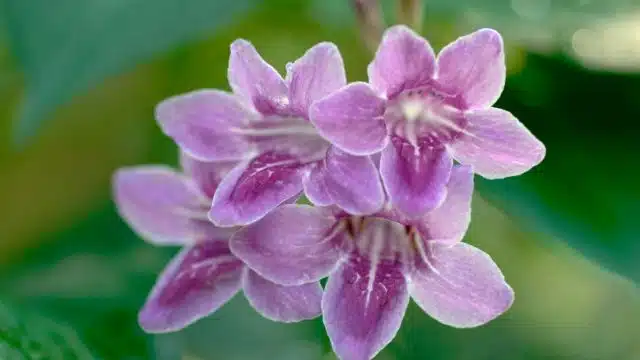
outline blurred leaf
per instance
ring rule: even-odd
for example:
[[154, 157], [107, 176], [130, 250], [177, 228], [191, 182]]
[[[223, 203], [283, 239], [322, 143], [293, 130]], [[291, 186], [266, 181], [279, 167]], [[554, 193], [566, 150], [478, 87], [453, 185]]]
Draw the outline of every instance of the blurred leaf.
[[158, 273], [176, 249], [153, 247], [138, 239], [120, 219], [111, 205], [89, 214], [90, 215], [65, 231], [59, 232], [44, 242], [50, 245], [40, 247], [31, 251], [2, 273], [0, 283], [5, 295], [15, 302], [41, 309], [64, 319], [76, 329], [81, 337], [99, 357], [106, 359], [148, 359], [152, 350], [153, 338], [143, 333], [136, 321], [138, 309], [142, 304]]
[[498, 204], [507, 214], [525, 219], [531, 230], [549, 233], [568, 242], [572, 246], [609, 269], [640, 283], [640, 246], [637, 217], [640, 212], [640, 167], [637, 155], [640, 151], [640, 144], [637, 140], [638, 119], [640, 115], [637, 96], [640, 91], [640, 77], [590, 72], [562, 58], [530, 55], [522, 72], [509, 78], [505, 92], [497, 106], [510, 110], [526, 124], [547, 146], [547, 157], [538, 167], [523, 176], [496, 181], [477, 180], [478, 188], [484, 195]]
[[2, 11], [13, 50], [24, 70], [27, 84], [27, 93], [20, 112], [15, 134], [17, 141], [22, 142], [32, 135], [50, 112], [76, 95], [99, 83], [107, 76], [129, 68], [142, 60], [208, 33], [233, 19], [235, 15], [247, 10], [256, 0], [213, 1], [209, 0], [158, 0], [154, 1], [138, 0], [32, 0], [28, 1], [12, 0], [0, 0], [4, 2]]
[[17, 311], [0, 302], [0, 358], [8, 360], [34, 360], [39, 359], [62, 360], [87, 360], [93, 358], [74, 332], [67, 328], [57, 324], [48, 319], [37, 316], [31, 314], [27, 315]]

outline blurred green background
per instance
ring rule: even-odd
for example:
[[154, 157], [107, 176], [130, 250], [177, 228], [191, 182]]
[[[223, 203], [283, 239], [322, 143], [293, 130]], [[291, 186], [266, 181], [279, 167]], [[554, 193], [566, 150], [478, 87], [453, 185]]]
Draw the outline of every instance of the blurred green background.
[[[153, 118], [153, 106], [167, 96], [199, 88], [225, 88], [229, 43], [240, 36], [253, 42], [266, 59], [280, 70], [318, 41], [333, 41], [341, 48], [350, 80], [366, 80], [365, 68], [372, 55], [361, 42], [348, 0], [0, 0], [0, 359], [132, 359], [334, 360], [320, 320], [285, 326], [259, 318], [240, 295], [214, 315], [181, 332], [159, 336], [145, 335], [136, 325], [136, 314], [160, 269], [177, 249], [155, 248], [140, 241], [117, 216], [110, 200], [110, 174], [119, 166], [144, 163], [176, 163], [176, 149], [170, 140], [162, 136]], [[539, 167], [519, 178], [497, 181], [478, 180], [472, 223], [467, 239], [492, 255], [517, 293], [515, 305], [506, 315], [484, 327], [462, 331], [440, 325], [411, 305], [398, 336], [377, 359], [510, 360], [640, 360], [640, 242], [637, 238], [640, 206], [640, 2], [629, 0], [425, 0], [423, 33], [437, 49], [461, 35], [483, 26], [497, 28], [506, 37], [509, 74], [506, 89], [497, 106], [513, 111], [548, 147], [548, 156]], [[396, 1], [382, 0], [390, 24]]]

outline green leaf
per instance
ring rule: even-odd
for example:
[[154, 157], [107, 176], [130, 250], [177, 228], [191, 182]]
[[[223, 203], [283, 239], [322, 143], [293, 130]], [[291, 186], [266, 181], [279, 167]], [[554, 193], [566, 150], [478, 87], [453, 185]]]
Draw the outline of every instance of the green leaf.
[[541, 164], [532, 171], [521, 176], [502, 180], [477, 180], [477, 187], [481, 193], [498, 204], [507, 214], [524, 220], [523, 224], [532, 231], [549, 233], [564, 241], [607, 268], [640, 283], [640, 243], [637, 236], [638, 230], [637, 216], [640, 212], [640, 171], [637, 156], [640, 151], [640, 144], [637, 140], [637, 120], [639, 115], [636, 96], [640, 91], [640, 79], [636, 77], [590, 72], [563, 58], [529, 55], [524, 70], [508, 79], [505, 92], [497, 106], [511, 111], [547, 145], [547, 156]]
[[63, 360], [88, 360], [94, 358], [72, 330], [43, 317], [31, 314], [25, 314], [0, 302], [0, 358], [10, 360], [33, 360], [40, 359]]
[[210, 35], [213, 30], [227, 23], [240, 13], [249, 9], [257, 0], [214, 1], [208, 0], [157, 0], [153, 1], [141, 0], [32, 0], [28, 1], [0, 0], [4, 2], [1, 13], [5, 16], [6, 28], [13, 51], [25, 71], [27, 93], [19, 113], [19, 119], [15, 132], [16, 142], [22, 143], [33, 134], [53, 110], [73, 97], [99, 83], [108, 76], [130, 68], [134, 65], [157, 54], [199, 37]]

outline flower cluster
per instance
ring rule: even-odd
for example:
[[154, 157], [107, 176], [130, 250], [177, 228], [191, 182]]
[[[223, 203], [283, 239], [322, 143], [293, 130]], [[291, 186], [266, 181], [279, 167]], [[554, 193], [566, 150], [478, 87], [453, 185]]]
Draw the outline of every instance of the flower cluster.
[[[267, 319], [291, 323], [322, 315], [332, 345], [340, 360], [364, 360], [371, 359], [395, 337], [411, 297], [425, 312], [441, 323], [456, 327], [473, 327], [486, 323], [509, 309], [515, 296], [495, 263], [483, 251], [462, 242], [470, 221], [474, 174], [493, 179], [522, 174], [543, 160], [546, 148], [508, 111], [492, 107], [502, 91], [506, 72], [502, 40], [497, 31], [482, 29], [448, 44], [436, 57], [428, 42], [404, 26], [388, 28], [368, 69], [369, 81], [347, 84], [342, 58], [335, 44], [319, 43], [287, 67], [284, 79], [245, 39], [233, 42], [227, 75], [232, 92], [200, 90], [170, 98], [158, 105], [156, 115], [161, 128], [181, 149], [181, 173], [163, 166], [143, 166], [121, 169], [114, 176], [115, 199], [122, 216], [141, 237], [156, 245], [178, 245], [184, 247], [161, 274], [140, 313], [139, 322], [147, 332], [176, 331], [215, 311], [242, 289], [250, 304]], [[303, 193], [314, 206], [295, 204]], [[319, 283], [328, 276], [324, 289]]]

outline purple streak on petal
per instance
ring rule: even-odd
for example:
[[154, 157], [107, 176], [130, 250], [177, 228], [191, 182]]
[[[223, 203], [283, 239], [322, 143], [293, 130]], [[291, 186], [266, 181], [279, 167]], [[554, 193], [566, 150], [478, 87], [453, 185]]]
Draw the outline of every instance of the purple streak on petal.
[[537, 139], [526, 127], [509, 112], [495, 108], [473, 111], [466, 114], [468, 124], [463, 135], [455, 142], [450, 145], [453, 157], [462, 164], [471, 165], [476, 173], [488, 179], [498, 179], [522, 174], [541, 162], [545, 156], [546, 150], [544, 144]]
[[323, 162], [318, 162], [314, 164], [306, 175], [303, 181], [304, 191], [307, 198], [311, 203], [317, 206], [328, 206], [334, 203], [329, 192], [325, 178], [326, 170]]
[[194, 225], [192, 216], [196, 214], [206, 214], [206, 210], [201, 208], [208, 203], [206, 198], [187, 178], [164, 166], [140, 166], [120, 169], [114, 174], [113, 181], [114, 199], [120, 214], [124, 219], [141, 237], [150, 242], [159, 245], [183, 245], [191, 243], [200, 235]]
[[423, 146], [418, 150], [402, 138], [394, 136], [391, 140], [391, 144], [382, 152], [380, 163], [380, 172], [390, 201], [395, 208], [410, 218], [416, 218], [435, 208], [443, 201], [446, 194], [446, 185], [449, 179], [453, 162], [446, 150]]
[[327, 153], [325, 164], [325, 182], [327, 186], [327, 190], [334, 203], [352, 215], [362, 215], [371, 214], [381, 209], [385, 200], [385, 195], [379, 175], [379, 173], [372, 161], [368, 156], [355, 156], [344, 152], [335, 147], [331, 147]]
[[298, 159], [287, 154], [265, 153], [256, 158], [248, 163], [241, 164], [236, 167], [224, 178], [215, 194], [209, 216], [211, 220], [215, 225], [224, 227], [249, 224], [256, 221], [281, 204], [302, 191], [302, 182], [305, 170], [305, 164], [301, 164]]
[[377, 91], [384, 94], [390, 99], [402, 91], [427, 85], [432, 81], [435, 67], [435, 55], [429, 43], [423, 38], [407, 27], [402, 25], [397, 25], [386, 30], [377, 51], [374, 59], [368, 68], [369, 82]]
[[319, 282], [315, 282], [298, 286], [284, 286], [276, 284], [262, 277], [253, 271], [246, 269], [244, 279], [244, 292], [249, 302], [260, 314], [268, 319], [275, 321], [288, 323], [311, 319], [315, 318], [321, 315], [321, 308], [322, 288]]
[[255, 122], [244, 128], [235, 130], [235, 134], [243, 134], [247, 142], [251, 144], [259, 153], [272, 152], [280, 152], [287, 153], [304, 158], [316, 157], [321, 158], [329, 145], [327, 141], [319, 135], [313, 125], [303, 118], [288, 116], [270, 116], [262, 118], [260, 121]]
[[146, 332], [157, 333], [177, 331], [214, 312], [234, 296], [241, 287], [241, 279], [244, 266], [239, 260], [230, 253], [227, 240], [213, 240], [183, 249], [168, 265], [158, 279], [139, 315], [139, 323]]
[[335, 267], [342, 255], [341, 250], [343, 235], [336, 223], [336, 219], [325, 209], [302, 205], [283, 205], [270, 213], [259, 221], [237, 231], [231, 239], [231, 248], [234, 254], [243, 260], [250, 268], [271, 281], [284, 285], [299, 285], [317, 281], [328, 275]]
[[417, 222], [417, 226], [423, 238], [427, 240], [433, 240], [453, 242], [453, 243], [461, 241], [467, 231], [471, 218], [471, 203], [474, 185], [472, 168], [468, 166], [460, 166], [453, 167], [450, 179], [447, 185], [447, 194], [443, 203], [438, 207], [425, 215], [422, 219]]
[[362, 83], [352, 83], [313, 104], [310, 110], [310, 119], [322, 136], [346, 152], [356, 155], [369, 155], [380, 151], [387, 145], [387, 131], [383, 116], [385, 109], [385, 101], [377, 96], [368, 84]]
[[213, 196], [218, 186], [222, 179], [238, 162], [227, 161], [209, 162], [200, 161], [183, 152], [180, 153], [180, 164], [186, 176], [192, 179], [209, 199], [213, 198]]
[[428, 264], [424, 264], [412, 277], [411, 294], [414, 300], [426, 313], [444, 324], [460, 328], [474, 327], [487, 323], [506, 311], [511, 305], [514, 299], [514, 292], [505, 281], [500, 269], [487, 254], [472, 246], [464, 243], [451, 244], [436, 242], [427, 242], [427, 254]]
[[291, 109], [293, 113], [303, 117], [308, 118], [308, 111], [311, 104], [315, 101], [320, 99], [346, 85], [346, 78], [343, 61], [338, 48], [332, 43], [323, 42], [316, 45], [310, 49], [299, 59], [288, 67], [287, 79], [289, 83], [289, 96], [291, 103]]
[[409, 298], [406, 281], [398, 263], [387, 261], [380, 261], [374, 269], [370, 260], [354, 253], [335, 273], [331, 275], [325, 289], [325, 293], [322, 300], [322, 309], [325, 326], [334, 350], [341, 360], [370, 360], [394, 338], [399, 328], [408, 304]]
[[279, 113], [288, 109], [288, 90], [285, 82], [277, 71], [262, 58], [251, 43], [242, 39], [238, 39], [231, 44], [229, 65], [228, 72], [228, 78], [230, 86], [235, 93], [252, 102], [258, 111], [266, 115]]
[[247, 108], [234, 95], [216, 90], [200, 90], [170, 98], [160, 103], [156, 108], [156, 117], [160, 126], [165, 134], [173, 139], [183, 151], [194, 157], [208, 161], [235, 160], [246, 158], [253, 149], [243, 136], [234, 135], [232, 131], [235, 128], [240, 128], [257, 119], [259, 115], [252, 110]]
[[459, 38], [454, 42], [446, 46], [440, 53], [437, 59], [437, 81], [453, 95], [461, 96], [467, 108], [485, 108], [493, 105], [499, 97], [503, 89], [506, 76], [506, 69], [503, 42], [499, 33], [491, 29], [482, 29], [470, 34]]

